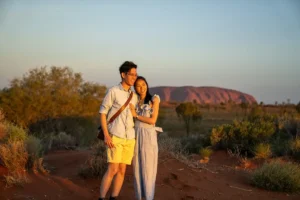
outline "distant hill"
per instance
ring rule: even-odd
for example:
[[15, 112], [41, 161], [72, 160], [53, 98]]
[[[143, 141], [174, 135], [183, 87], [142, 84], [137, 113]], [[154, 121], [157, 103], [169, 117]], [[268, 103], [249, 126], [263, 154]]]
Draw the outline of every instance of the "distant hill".
[[257, 103], [256, 99], [252, 96], [248, 94], [240, 92], [235, 90], [216, 87], [195, 87], [191, 86], [175, 87], [170, 87], [163, 86], [159, 87], [153, 87], [149, 89], [152, 94], [158, 94], [161, 98], [162, 101], [168, 101], [187, 102], [187, 101], [191, 102], [195, 101], [202, 104], [206, 103], [213, 104], [219, 104], [222, 102], [227, 102], [230, 100], [236, 103], [240, 103], [244, 102], [250, 104]]

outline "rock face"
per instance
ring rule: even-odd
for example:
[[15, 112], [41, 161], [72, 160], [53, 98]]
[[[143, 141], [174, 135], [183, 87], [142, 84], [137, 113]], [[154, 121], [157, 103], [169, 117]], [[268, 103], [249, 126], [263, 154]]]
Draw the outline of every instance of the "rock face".
[[231, 101], [239, 104], [243, 102], [251, 104], [257, 103], [256, 99], [252, 96], [235, 90], [215, 87], [195, 87], [191, 86], [175, 87], [168, 87], [162, 86], [160, 87], [154, 87], [150, 88], [151, 94], [158, 94], [162, 101], [191, 102], [196, 101], [197, 103], [206, 104], [204, 103], [215, 104], [225, 103]]

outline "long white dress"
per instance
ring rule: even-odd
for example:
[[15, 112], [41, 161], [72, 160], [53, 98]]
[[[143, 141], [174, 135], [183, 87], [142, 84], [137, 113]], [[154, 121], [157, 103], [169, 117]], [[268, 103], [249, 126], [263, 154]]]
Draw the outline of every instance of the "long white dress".
[[[157, 131], [162, 132], [162, 129], [153, 125], [148, 124], [137, 120], [135, 123], [136, 143], [133, 160], [134, 182], [136, 197], [139, 200], [143, 198], [147, 200], [154, 200], [155, 186], [156, 176], [157, 172], [158, 156]], [[136, 109], [139, 116], [151, 117], [152, 109], [149, 104], [144, 104]], [[156, 96], [159, 100], [159, 95], [154, 95], [152, 99]]]

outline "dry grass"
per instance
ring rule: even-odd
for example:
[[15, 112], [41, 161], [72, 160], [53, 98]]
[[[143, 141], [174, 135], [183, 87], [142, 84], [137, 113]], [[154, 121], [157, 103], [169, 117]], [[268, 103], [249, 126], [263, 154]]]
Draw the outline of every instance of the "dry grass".
[[260, 159], [266, 159], [270, 157], [271, 157], [272, 153], [270, 144], [267, 144], [261, 143], [257, 145], [256, 144], [254, 151], [255, 158]]
[[14, 141], [16, 142], [11, 142], [6, 144], [2, 144], [0, 147], [0, 157], [4, 165], [8, 170], [8, 174], [5, 178], [7, 185], [15, 185], [13, 184], [21, 185], [24, 183], [28, 182], [27, 176], [26, 175], [26, 171], [25, 167], [28, 159], [28, 154], [25, 147], [23, 142], [19, 141]]

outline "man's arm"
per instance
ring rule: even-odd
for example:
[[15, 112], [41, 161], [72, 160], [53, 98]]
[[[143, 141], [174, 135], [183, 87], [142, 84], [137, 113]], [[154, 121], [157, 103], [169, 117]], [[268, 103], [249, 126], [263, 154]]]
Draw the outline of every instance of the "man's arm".
[[108, 91], [104, 98], [101, 106], [100, 109], [99, 114], [100, 112], [100, 122], [102, 129], [104, 133], [104, 141], [106, 145], [110, 148], [113, 148], [114, 146], [112, 142], [112, 140], [109, 134], [107, 126], [107, 119], [106, 117], [109, 110], [111, 109], [113, 101], [113, 94], [112, 90], [108, 90]]

